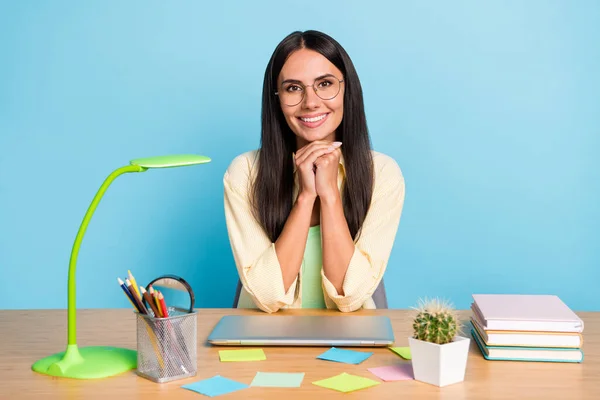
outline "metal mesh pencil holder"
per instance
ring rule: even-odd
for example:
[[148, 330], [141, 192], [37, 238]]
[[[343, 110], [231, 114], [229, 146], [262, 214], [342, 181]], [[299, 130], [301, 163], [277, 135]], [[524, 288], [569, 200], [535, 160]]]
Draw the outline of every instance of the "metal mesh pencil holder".
[[163, 318], [155, 318], [150, 315], [137, 313], [137, 374], [145, 378], [158, 383], [168, 382], [197, 375], [197, 312], [185, 312], [178, 309], [169, 308], [169, 317]]

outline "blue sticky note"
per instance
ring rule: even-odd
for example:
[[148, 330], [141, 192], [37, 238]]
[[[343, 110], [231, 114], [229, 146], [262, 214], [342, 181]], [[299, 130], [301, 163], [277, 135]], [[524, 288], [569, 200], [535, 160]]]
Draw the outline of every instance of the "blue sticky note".
[[182, 388], [200, 393], [207, 396], [212, 397], [233, 392], [250, 387], [248, 385], [217, 375], [214, 377], [182, 386]]
[[374, 352], [361, 352], [350, 350], [344, 349], [340, 349], [333, 347], [317, 357], [319, 359], [337, 362], [352, 364], [359, 364], [370, 357]]

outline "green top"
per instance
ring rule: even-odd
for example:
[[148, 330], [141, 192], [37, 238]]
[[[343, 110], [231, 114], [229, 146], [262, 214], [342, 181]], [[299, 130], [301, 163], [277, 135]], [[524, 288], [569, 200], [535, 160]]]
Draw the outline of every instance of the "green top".
[[309, 227], [309, 231], [302, 265], [302, 280], [301, 284], [302, 290], [302, 308], [317, 308], [324, 309], [326, 308], [322, 286], [322, 279], [321, 275], [322, 265], [322, 247], [320, 225]]

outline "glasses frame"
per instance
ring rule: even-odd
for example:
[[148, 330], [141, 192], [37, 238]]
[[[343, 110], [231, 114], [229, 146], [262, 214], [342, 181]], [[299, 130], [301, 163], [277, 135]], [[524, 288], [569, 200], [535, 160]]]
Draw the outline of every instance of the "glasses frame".
[[[298, 105], [304, 101], [306, 94], [306, 89], [311, 86], [317, 97], [318, 97], [322, 100], [331, 100], [338, 96], [341, 90], [342, 83], [344, 83], [344, 79], [338, 79], [335, 75], [329, 74], [327, 75], [321, 76], [315, 79], [311, 85], [305, 85], [301, 82], [295, 81], [295, 85], [296, 84], [303, 87], [303, 91], [301, 99], [297, 103], [293, 104], [287, 104], [282, 101], [280, 95], [280, 90], [273, 93], [279, 97], [280, 101], [285, 105], [290, 107]], [[337, 93], [332, 97], [328, 98], [324, 98], [319, 95], [318, 90], [315, 86], [316, 81], [324, 79], [326, 78], [332, 78], [336, 79], [339, 83], [339, 87]]]

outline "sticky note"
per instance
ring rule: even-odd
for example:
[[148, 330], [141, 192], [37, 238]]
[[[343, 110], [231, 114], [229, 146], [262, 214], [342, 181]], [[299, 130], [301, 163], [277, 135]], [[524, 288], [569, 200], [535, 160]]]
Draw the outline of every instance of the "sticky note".
[[304, 377], [305, 373], [278, 373], [259, 372], [258, 371], [250, 385], [250, 386], [263, 387], [300, 387]]
[[225, 362], [231, 362], [254, 361], [259, 361], [266, 360], [266, 355], [262, 349], [244, 349], [242, 350], [223, 350], [219, 351], [220, 361]]
[[374, 353], [372, 352], [361, 352], [350, 350], [344, 349], [340, 349], [333, 347], [332, 348], [323, 353], [317, 357], [319, 359], [337, 362], [352, 364], [358, 364], [367, 359]]
[[248, 385], [217, 375], [213, 377], [182, 386], [182, 388], [200, 393], [207, 396], [212, 397], [233, 392], [250, 387]]
[[412, 364], [408, 363], [399, 364], [388, 366], [377, 367], [373, 368], [369, 368], [368, 371], [372, 373], [384, 381], [393, 381], [410, 380], [414, 379]]
[[410, 347], [390, 347], [389, 349], [397, 354], [401, 357], [407, 360], [411, 360], [411, 354]]
[[349, 392], [367, 388], [373, 386], [380, 384], [381, 383], [371, 379], [344, 373], [343, 373], [336, 376], [326, 379], [314, 382], [312, 383], [315, 385], [331, 389], [346, 393]]

